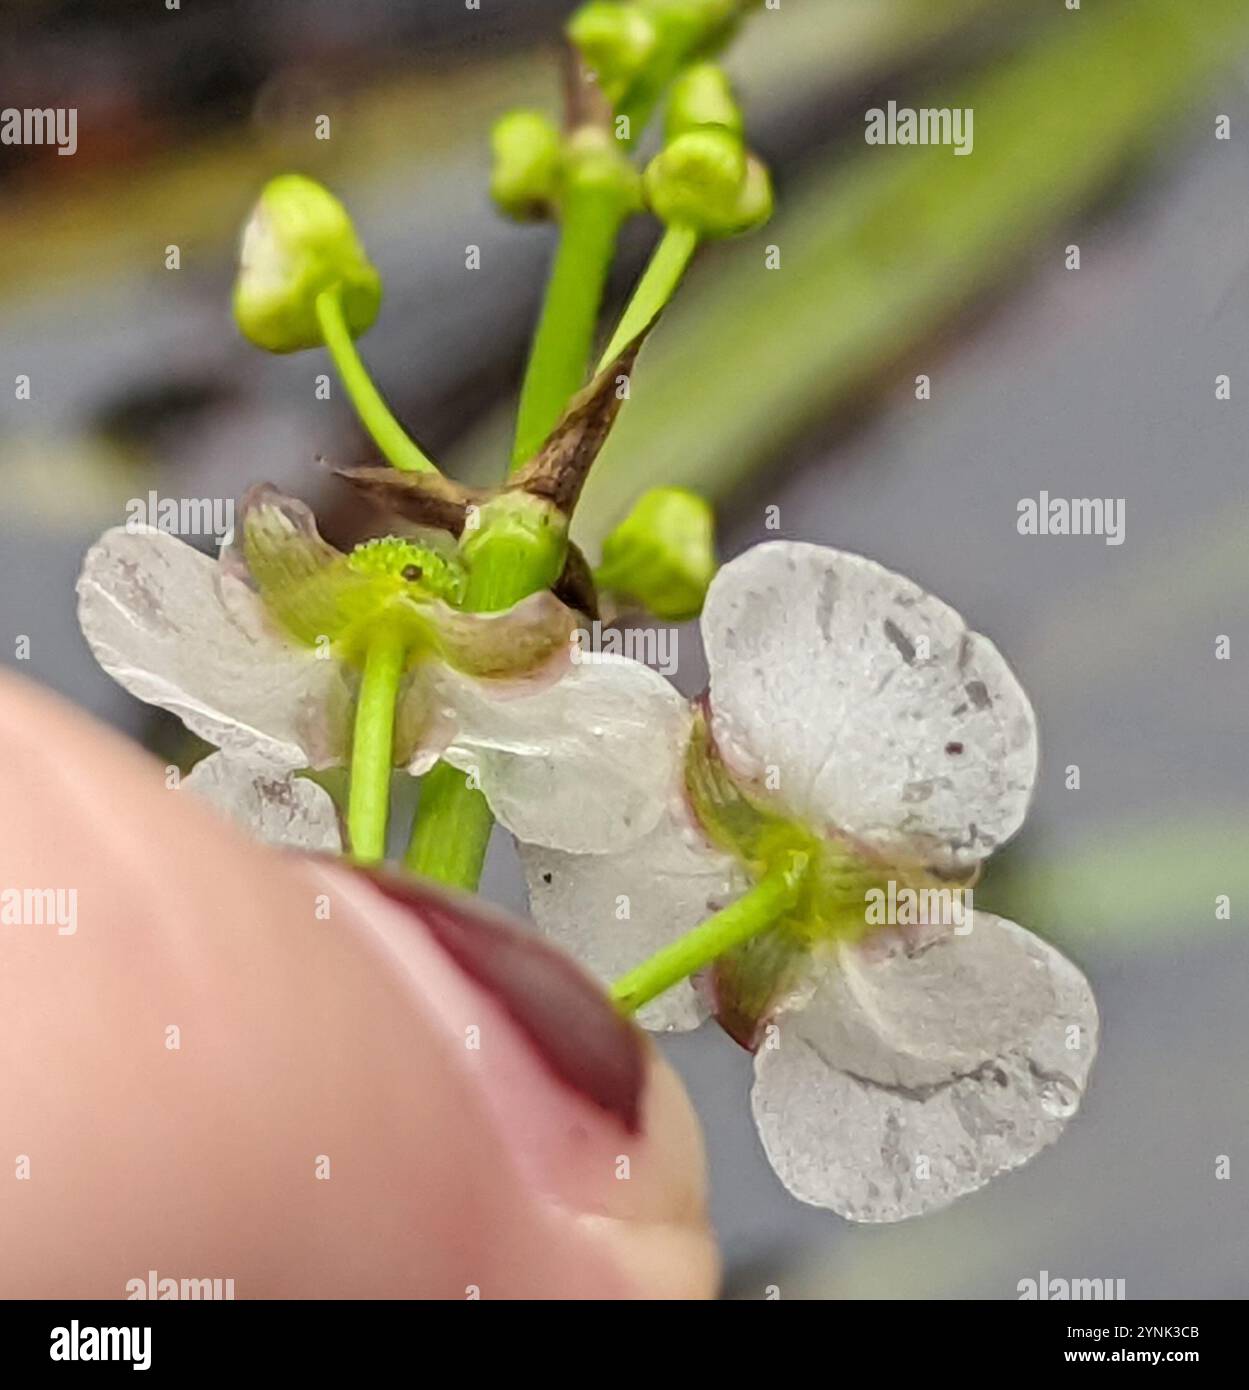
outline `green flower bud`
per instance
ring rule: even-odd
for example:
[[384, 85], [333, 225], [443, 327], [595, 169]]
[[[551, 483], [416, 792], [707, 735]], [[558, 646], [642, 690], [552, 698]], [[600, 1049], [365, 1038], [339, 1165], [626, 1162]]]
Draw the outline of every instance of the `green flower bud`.
[[267, 351], [282, 353], [318, 346], [323, 341], [315, 310], [317, 295], [336, 284], [341, 286], [343, 314], [353, 336], [358, 337], [374, 323], [381, 301], [381, 278], [366, 256], [343, 204], [319, 184], [301, 175], [289, 174], [273, 178], [265, 187], [243, 233], [233, 304], [235, 319], [244, 336]]
[[738, 222], [731, 230], [737, 234], [768, 222], [774, 209], [774, 194], [771, 178], [766, 164], [756, 156], [748, 153], [747, 158], [746, 178], [741, 191], [737, 208]]
[[725, 131], [708, 129], [690, 132], [671, 142], [648, 165], [643, 179], [649, 204], [661, 221], [694, 226], [700, 229], [718, 226], [732, 220], [746, 175], [746, 156], [741, 140]]
[[657, 25], [637, 5], [606, 0], [591, 0], [572, 15], [566, 27], [567, 36], [595, 75], [607, 99], [615, 105], [654, 56], [658, 41]]
[[702, 127], [677, 137], [652, 160], [644, 175], [645, 194], [652, 209], [662, 222], [692, 227], [704, 237], [721, 237], [740, 232], [768, 218], [772, 208], [771, 184], [765, 167], [756, 158], [748, 156], [739, 138], [721, 127]]
[[715, 49], [728, 37], [750, 0], [639, 0], [639, 9], [653, 21], [662, 43], [669, 45], [683, 56], [690, 57]]
[[700, 127], [709, 126], [724, 128], [740, 138], [743, 134], [744, 122], [727, 77], [719, 67], [711, 63], [700, 63], [687, 68], [674, 82], [669, 100], [666, 122], [666, 137], [669, 142]]
[[497, 205], [507, 214], [520, 220], [539, 218], [550, 213], [558, 192], [562, 161], [562, 142], [559, 130], [544, 114], [520, 110], [506, 114], [495, 123], [491, 139], [494, 158], [491, 182], [491, 193]]
[[654, 614], [669, 621], [683, 621], [698, 616], [715, 570], [713, 511], [707, 502], [695, 493], [680, 487], [659, 487], [643, 494], [624, 521], [604, 540], [601, 565], [594, 576], [598, 585], [639, 600]]
[[582, 126], [570, 136], [567, 143], [564, 176], [564, 192], [574, 189], [581, 191], [598, 190], [612, 196], [621, 219], [642, 209], [643, 204], [641, 175], [625, 153], [621, 144], [607, 131], [595, 126]]

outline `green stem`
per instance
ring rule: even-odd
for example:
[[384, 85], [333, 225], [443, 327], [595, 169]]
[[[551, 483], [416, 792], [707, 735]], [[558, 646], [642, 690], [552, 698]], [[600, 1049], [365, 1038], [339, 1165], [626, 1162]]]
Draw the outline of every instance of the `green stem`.
[[[522, 389], [512, 467], [522, 464], [536, 453], [585, 377], [604, 287], [621, 218], [619, 197], [599, 189], [572, 189], [565, 204], [560, 239]], [[425, 777], [405, 863], [412, 871], [469, 891], [477, 888], [494, 821], [483, 793], [467, 784], [464, 774], [441, 763]], [[467, 611], [486, 612], [504, 609], [553, 582], [559, 575], [549, 573], [550, 546], [545, 537], [517, 535], [515, 526], [486, 527], [472, 557], [469, 584], [463, 606]]]
[[403, 471], [438, 472], [437, 468], [403, 429], [372, 382], [345, 321], [341, 299], [341, 287], [335, 285], [317, 296], [315, 307], [326, 347], [361, 421], [376, 444], [391, 465]]
[[521, 391], [511, 466], [517, 468], [536, 454], [559, 419], [566, 404], [583, 383], [590, 356], [605, 282], [612, 260], [621, 220], [620, 201], [614, 191], [573, 185], [562, 209], [560, 238]]
[[785, 867], [774, 870], [742, 897], [614, 982], [609, 992], [618, 1009], [630, 1015], [662, 993], [714, 962], [722, 955], [771, 927], [796, 901], [808, 861], [806, 854], [793, 853]]
[[405, 665], [406, 648], [402, 637], [380, 624], [368, 645], [356, 708], [350, 774], [347, 823], [352, 856], [360, 863], [374, 863], [384, 859], [393, 755], [393, 740], [397, 697]]
[[673, 224], [667, 228], [629, 302], [614, 335], [598, 365], [599, 372], [609, 365], [632, 340], [644, 329], [671, 298], [680, 282], [699, 243], [698, 232], [687, 226]]
[[479, 883], [493, 818], [482, 792], [468, 786], [465, 773], [444, 762], [440, 762], [422, 779], [418, 809], [404, 863], [412, 871], [449, 885], [471, 890]]
[[[494, 820], [482, 791], [468, 785], [464, 772], [440, 762], [423, 779], [417, 812], [404, 862], [412, 871], [454, 887], [475, 891], [479, 882]], [[479, 544], [472, 551], [463, 609], [472, 612], [498, 611], [555, 582], [559, 571], [552, 547], [555, 537], [536, 535], [502, 517], [499, 527], [484, 526]]]

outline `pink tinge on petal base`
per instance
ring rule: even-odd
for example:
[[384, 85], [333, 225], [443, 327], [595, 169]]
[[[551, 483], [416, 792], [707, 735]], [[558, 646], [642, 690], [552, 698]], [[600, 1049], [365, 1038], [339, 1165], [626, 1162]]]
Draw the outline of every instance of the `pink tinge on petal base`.
[[811, 948], [787, 935], [783, 928], [774, 928], [722, 956], [695, 980], [696, 988], [722, 1029], [741, 1046], [752, 1053], [759, 1047], [768, 1024], [781, 1012], [794, 1007], [811, 989]]

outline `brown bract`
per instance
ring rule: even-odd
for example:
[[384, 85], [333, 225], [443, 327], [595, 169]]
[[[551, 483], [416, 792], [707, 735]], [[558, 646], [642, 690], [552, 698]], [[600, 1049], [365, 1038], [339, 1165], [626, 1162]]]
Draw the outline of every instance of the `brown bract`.
[[[468, 523], [471, 507], [479, 511], [493, 498], [503, 494], [526, 494], [552, 507], [565, 521], [571, 518], [590, 470], [605, 444], [625, 396], [620, 384], [629, 378], [638, 353], [655, 320], [636, 337], [574, 397], [538, 453], [497, 488], [471, 488], [439, 474], [402, 471], [386, 465], [335, 467], [334, 472], [392, 516], [418, 526], [433, 526], [460, 537]], [[569, 544], [567, 560], [554, 591], [562, 601], [593, 618], [598, 615], [597, 597], [587, 561], [576, 547]]]

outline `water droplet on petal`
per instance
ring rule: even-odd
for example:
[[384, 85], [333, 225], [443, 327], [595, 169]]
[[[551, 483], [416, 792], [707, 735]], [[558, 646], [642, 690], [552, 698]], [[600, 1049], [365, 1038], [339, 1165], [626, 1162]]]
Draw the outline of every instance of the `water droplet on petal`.
[[1046, 1114], [1056, 1118], [1068, 1118], [1074, 1114], [1078, 1108], [1080, 1095], [1076, 1087], [1064, 1078], [1046, 1078], [1039, 1084], [1037, 1092], [1042, 1108]]

